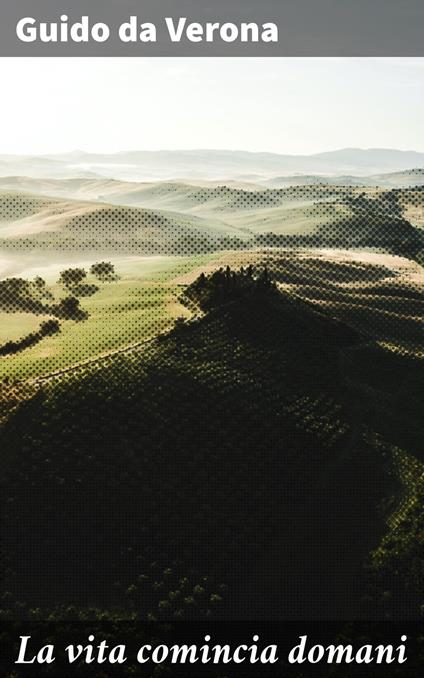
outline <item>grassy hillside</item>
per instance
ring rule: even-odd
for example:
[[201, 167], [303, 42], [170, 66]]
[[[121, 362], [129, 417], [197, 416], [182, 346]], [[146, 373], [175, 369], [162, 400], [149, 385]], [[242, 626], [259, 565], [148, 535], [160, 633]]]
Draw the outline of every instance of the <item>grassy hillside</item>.
[[216, 219], [207, 220], [179, 213], [87, 202], [70, 201], [66, 202], [51, 198], [47, 200], [19, 193], [0, 193], [0, 207], [4, 223], [0, 225], [0, 249], [31, 251], [59, 250], [75, 251], [100, 250], [112, 252], [130, 251], [148, 254], [166, 254], [199, 253], [219, 248], [224, 243], [243, 235], [231, 226]]
[[[82, 360], [95, 359], [110, 352], [127, 347], [169, 327], [174, 318], [186, 314], [179, 300], [180, 286], [193, 280], [201, 268], [224, 265], [268, 267], [280, 287], [295, 297], [304, 299], [355, 325], [360, 331], [387, 346], [414, 353], [422, 351], [421, 345], [423, 304], [423, 276], [421, 267], [410, 260], [389, 255], [331, 250], [326, 251], [292, 252], [275, 249], [263, 249], [223, 253], [189, 258], [167, 257], [158, 258], [112, 257], [120, 281], [100, 285], [100, 290], [92, 296], [81, 298], [81, 306], [88, 315], [87, 320], [76, 323], [71, 320], [61, 320], [61, 332], [20, 353], [0, 359], [0, 376], [25, 379], [70, 367]], [[61, 270], [77, 266], [87, 269], [100, 257], [92, 253], [85, 259], [75, 259], [38, 266], [29, 260], [24, 278], [33, 277], [37, 271], [46, 281], [57, 302], [67, 292], [57, 282]], [[4, 320], [0, 336], [3, 343], [34, 331], [45, 316], [18, 312], [1, 313]], [[88, 283], [99, 283], [89, 276]]]
[[[13, 596], [29, 604], [50, 605], [69, 602], [127, 608], [130, 600], [124, 591], [133, 590], [142, 598], [142, 581], [149, 563], [154, 562], [164, 571], [167, 567], [206, 572], [211, 580], [225, 584], [231, 594], [225, 605], [225, 614], [265, 617], [347, 617], [361, 613], [361, 599], [369, 592], [363, 566], [387, 532], [391, 510], [381, 513], [381, 503], [390, 499], [399, 507], [405, 496], [399, 469], [419, 463], [412, 452], [419, 441], [409, 427], [410, 411], [397, 410], [398, 371], [414, 374], [416, 389], [409, 394], [409, 407], [423, 410], [418, 388], [423, 374], [416, 361], [402, 356], [401, 364], [354, 329], [269, 286], [250, 281], [239, 295], [235, 275], [223, 272], [189, 288], [190, 305], [196, 302], [196, 291], [214, 283], [204, 318], [177, 327], [141, 354], [118, 356], [43, 389], [12, 413], [0, 431], [3, 471], [3, 496], [8, 497], [3, 538], [9, 572], [7, 585]], [[387, 575], [384, 585], [396, 587], [390, 600], [404, 601], [389, 614], [403, 614], [412, 600], [396, 596], [407, 574], [406, 569], [393, 580]], [[165, 615], [185, 614], [186, 607], [165, 595]], [[384, 608], [384, 596], [377, 591], [373, 594]], [[39, 575], [49, 567], [49, 584]]]
[[17, 221], [34, 215], [43, 211], [43, 209], [54, 204], [54, 200], [41, 198], [35, 195], [27, 195], [23, 193], [9, 192], [5, 190], [0, 190], [0, 224]]
[[[86, 282], [100, 286], [99, 292], [81, 299], [81, 306], [88, 315], [86, 320], [77, 323], [71, 319], [62, 320], [60, 333], [46, 338], [37, 345], [15, 354], [0, 358], [0, 380], [6, 377], [12, 380], [34, 379], [41, 375], [64, 370], [76, 364], [95, 359], [115, 351], [121, 350], [144, 341], [169, 328], [176, 317], [188, 314], [178, 301], [178, 288], [173, 281], [176, 277], [201, 264], [207, 257], [200, 258], [154, 257], [150, 259], [118, 259], [114, 264], [120, 279], [111, 283], [102, 284], [89, 275]], [[0, 331], [0, 344], [12, 339], [17, 339], [33, 331], [46, 316], [38, 314], [0, 313], [0, 319], [5, 319]], [[59, 273], [53, 278], [47, 278], [49, 291], [54, 295], [55, 302], [69, 294], [57, 281]]]
[[[9, 340], [15, 340], [36, 330], [43, 319], [47, 319], [48, 316], [44, 317], [37, 316], [30, 313], [13, 313], [13, 314], [0, 311], [0, 345]], [[4, 375], [0, 369], [0, 378]]]

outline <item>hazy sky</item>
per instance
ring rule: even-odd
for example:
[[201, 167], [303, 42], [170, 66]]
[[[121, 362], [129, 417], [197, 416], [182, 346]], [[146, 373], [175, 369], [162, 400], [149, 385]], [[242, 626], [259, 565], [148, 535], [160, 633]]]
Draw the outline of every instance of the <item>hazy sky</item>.
[[206, 59], [111, 59], [83, 58], [9, 59], [0, 59], [1, 96], [0, 111], [0, 153], [49, 153], [80, 149], [99, 152], [138, 149], [226, 148], [287, 153], [310, 153], [345, 147], [388, 147], [424, 151], [424, 59], [246, 59], [234, 58]]

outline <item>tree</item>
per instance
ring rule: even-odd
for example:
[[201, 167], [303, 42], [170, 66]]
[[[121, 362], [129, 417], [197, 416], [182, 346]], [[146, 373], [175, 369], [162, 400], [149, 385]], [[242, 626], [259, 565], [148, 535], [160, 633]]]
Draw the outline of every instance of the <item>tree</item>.
[[239, 271], [233, 270], [228, 265], [225, 270], [221, 268], [208, 276], [203, 273], [185, 290], [182, 296], [182, 300], [205, 311], [234, 300], [255, 295], [276, 292], [277, 288], [266, 267], [262, 271], [255, 274], [251, 265], [245, 271], [242, 267]]
[[80, 307], [80, 303], [78, 299], [71, 296], [64, 299], [60, 300], [59, 304], [50, 308], [58, 318], [71, 319], [75, 321], [79, 321], [84, 320], [88, 317], [88, 313]]
[[58, 320], [54, 319], [51, 319], [40, 323], [39, 334], [43, 336], [52, 336], [60, 331], [60, 324]]
[[103, 262], [98, 262], [92, 265], [89, 272], [103, 282], [109, 281], [116, 280], [116, 276], [114, 266], [111, 262], [101, 261]]
[[86, 273], [85, 269], [81, 268], [70, 268], [63, 270], [60, 274], [59, 283], [63, 284], [67, 288], [80, 284], [86, 277]]
[[36, 289], [40, 291], [44, 291], [46, 287], [46, 283], [44, 279], [37, 275], [34, 279], [33, 283]]
[[42, 305], [40, 302], [38, 293], [36, 293], [33, 283], [28, 280], [20, 278], [8, 278], [0, 282], [0, 307], [6, 310], [23, 310], [36, 313], [42, 311]]
[[182, 331], [188, 327], [186, 323], [186, 319], [182, 316], [175, 318], [173, 329], [175, 333], [177, 333]]
[[53, 299], [53, 295], [48, 289], [45, 281], [41, 276], [36, 276], [33, 281], [33, 288], [35, 293], [39, 299], [46, 299], [50, 300]]

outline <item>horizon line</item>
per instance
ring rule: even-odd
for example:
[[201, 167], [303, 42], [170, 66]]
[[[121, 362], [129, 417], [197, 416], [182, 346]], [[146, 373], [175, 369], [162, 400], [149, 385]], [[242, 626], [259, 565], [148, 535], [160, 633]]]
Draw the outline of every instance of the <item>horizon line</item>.
[[20, 153], [0, 152], [0, 157], [4, 156], [21, 157], [45, 157], [75, 155], [121, 155], [127, 153], [197, 153], [201, 152], [206, 153], [244, 153], [252, 155], [268, 155], [292, 157], [312, 157], [326, 154], [330, 154], [353, 151], [364, 152], [384, 152], [413, 153], [419, 155], [424, 154], [424, 150], [422, 151], [412, 148], [380, 147], [378, 146], [374, 147], [346, 146], [344, 147], [338, 147], [333, 149], [307, 153], [288, 153], [276, 151], [258, 150], [251, 150], [240, 148], [209, 148], [205, 147], [183, 148], [185, 147], [175, 149], [169, 148], [145, 149], [137, 147], [133, 148], [114, 151], [103, 151], [80, 149], [34, 153]]

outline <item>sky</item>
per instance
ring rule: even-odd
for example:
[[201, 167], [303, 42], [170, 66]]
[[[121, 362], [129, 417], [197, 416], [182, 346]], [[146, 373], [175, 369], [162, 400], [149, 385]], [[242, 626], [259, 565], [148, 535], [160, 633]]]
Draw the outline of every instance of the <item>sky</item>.
[[306, 154], [348, 147], [374, 147], [424, 151], [424, 58], [262, 58], [130, 58], [2, 58], [0, 62], [1, 99], [0, 106], [0, 154], [52, 154], [80, 149], [95, 152], [115, 152], [127, 150], [189, 149], [233, 149], [295, 154]]

